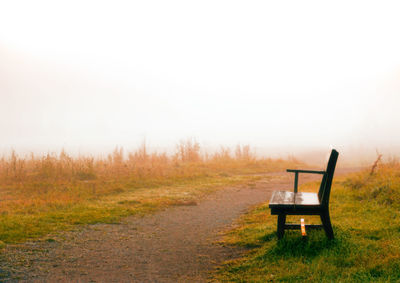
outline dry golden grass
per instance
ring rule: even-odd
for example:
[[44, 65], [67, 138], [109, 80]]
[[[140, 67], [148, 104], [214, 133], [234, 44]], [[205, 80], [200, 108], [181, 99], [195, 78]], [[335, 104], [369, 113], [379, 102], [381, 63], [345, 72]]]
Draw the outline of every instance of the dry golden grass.
[[224, 148], [213, 154], [202, 154], [198, 143], [191, 139], [178, 144], [175, 155], [170, 156], [165, 153], [149, 153], [145, 145], [133, 152], [124, 153], [123, 148], [117, 148], [105, 158], [90, 156], [73, 157], [62, 151], [58, 154], [48, 154], [44, 156], [34, 156], [22, 157], [13, 151], [9, 156], [0, 158], [0, 241], [9, 242], [16, 242], [43, 235], [51, 231], [67, 228], [74, 224], [116, 221], [120, 217], [137, 213], [152, 211], [168, 205], [189, 205], [195, 203], [198, 198], [208, 192], [227, 185], [242, 183], [258, 177], [253, 174], [282, 170], [299, 162], [295, 160], [277, 160], [256, 158], [252, 153], [249, 146], [238, 146], [233, 155], [229, 149]]

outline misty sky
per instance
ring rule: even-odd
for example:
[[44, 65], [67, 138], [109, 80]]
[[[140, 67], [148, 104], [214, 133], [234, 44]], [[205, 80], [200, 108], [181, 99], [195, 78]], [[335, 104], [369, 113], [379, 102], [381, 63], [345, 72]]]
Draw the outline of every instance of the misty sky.
[[146, 140], [152, 146], [169, 146], [184, 138], [193, 137], [205, 145], [251, 144], [260, 147], [353, 147], [368, 146], [372, 148], [400, 145], [400, 35], [400, 4], [392, 1], [207, 1], [25, 1], [0, 1], [0, 150], [54, 150], [62, 148], [100, 149], [121, 145], [129, 148]]

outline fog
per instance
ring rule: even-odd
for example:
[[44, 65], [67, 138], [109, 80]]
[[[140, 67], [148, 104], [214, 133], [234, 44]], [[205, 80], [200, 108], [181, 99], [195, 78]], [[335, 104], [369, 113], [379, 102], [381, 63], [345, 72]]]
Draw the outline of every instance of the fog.
[[36, 152], [65, 150], [94, 153], [110, 150], [118, 145], [129, 149], [134, 148], [145, 140], [151, 148], [162, 150], [171, 149], [180, 139], [195, 138], [204, 148], [214, 149], [222, 145], [251, 144], [258, 154], [282, 156], [307, 152], [322, 152], [333, 147], [359, 162], [367, 162], [376, 155], [376, 149], [388, 156], [400, 153], [400, 115], [398, 109], [400, 98], [400, 69], [399, 4], [395, 1], [336, 1], [331, 3], [316, 1], [98, 1], [5, 1], [0, 4], [0, 151]]

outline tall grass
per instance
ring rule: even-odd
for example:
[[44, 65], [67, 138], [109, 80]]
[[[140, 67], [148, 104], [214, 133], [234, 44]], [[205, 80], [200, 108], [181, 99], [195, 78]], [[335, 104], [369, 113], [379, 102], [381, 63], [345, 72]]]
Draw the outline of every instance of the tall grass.
[[344, 181], [345, 186], [351, 189], [356, 195], [355, 197], [360, 201], [372, 201], [377, 202], [381, 205], [388, 207], [392, 207], [400, 210], [400, 163], [398, 159], [392, 158], [391, 160], [378, 166], [374, 164], [373, 169], [369, 172], [364, 172], [357, 174], [355, 174], [348, 178]]
[[234, 171], [238, 169], [242, 170], [248, 167], [263, 169], [268, 168], [284, 168], [286, 164], [300, 163], [294, 159], [289, 160], [264, 158], [256, 158], [248, 146], [237, 146], [233, 154], [229, 148], [221, 147], [221, 149], [213, 154], [201, 153], [199, 144], [191, 140], [179, 142], [175, 155], [169, 155], [165, 153], [149, 152], [145, 143], [135, 151], [125, 153], [123, 147], [116, 147], [114, 151], [105, 158], [87, 155], [75, 157], [70, 156], [63, 150], [58, 154], [52, 153], [42, 156], [37, 156], [32, 153], [28, 156], [21, 157], [14, 151], [7, 157], [0, 157], [0, 181], [2, 185], [20, 185], [33, 182], [45, 182], [56, 184], [65, 182], [78, 181], [121, 179], [147, 179], [190, 177], [216, 172], [221, 170]]
[[[90, 223], [98, 221], [112, 221], [117, 217], [136, 213], [141, 210], [150, 210], [184, 198], [178, 194], [190, 188], [194, 196], [204, 188], [216, 187], [236, 182], [244, 182], [245, 178], [233, 177], [238, 175], [258, 173], [283, 169], [297, 160], [275, 160], [264, 158], [256, 158], [249, 146], [238, 146], [234, 151], [224, 147], [212, 154], [203, 152], [195, 140], [190, 139], [177, 144], [175, 154], [168, 155], [164, 152], [150, 152], [144, 143], [133, 152], [125, 152], [123, 148], [119, 147], [105, 157], [98, 157], [87, 155], [73, 157], [63, 150], [59, 154], [51, 153], [41, 156], [34, 155], [20, 156], [14, 151], [0, 159], [0, 241], [13, 242], [42, 235], [48, 231], [62, 229], [66, 224], [81, 223]], [[169, 193], [165, 193], [167, 185]]]

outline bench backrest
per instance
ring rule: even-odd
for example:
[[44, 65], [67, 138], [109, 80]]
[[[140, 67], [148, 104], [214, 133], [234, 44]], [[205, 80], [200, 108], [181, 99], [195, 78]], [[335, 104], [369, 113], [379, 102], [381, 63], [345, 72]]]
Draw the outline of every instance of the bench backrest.
[[322, 180], [318, 194], [318, 196], [320, 200], [321, 205], [324, 207], [328, 207], [329, 205], [329, 200], [332, 182], [335, 169], [339, 153], [334, 149], [333, 149], [330, 156], [327, 167], [326, 172], [323, 177]]

